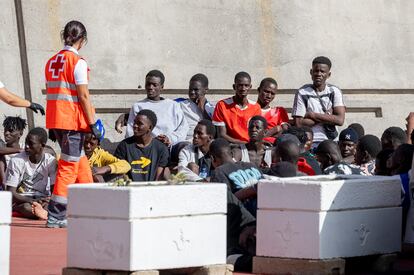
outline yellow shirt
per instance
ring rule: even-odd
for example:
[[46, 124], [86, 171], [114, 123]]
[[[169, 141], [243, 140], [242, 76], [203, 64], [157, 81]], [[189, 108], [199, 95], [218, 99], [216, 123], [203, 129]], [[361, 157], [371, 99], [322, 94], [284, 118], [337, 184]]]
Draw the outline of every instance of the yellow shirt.
[[111, 174], [124, 174], [128, 173], [131, 168], [130, 164], [125, 160], [121, 160], [117, 158], [108, 152], [99, 147], [97, 147], [93, 152], [91, 156], [88, 160], [91, 167], [100, 167], [109, 166], [111, 170]]

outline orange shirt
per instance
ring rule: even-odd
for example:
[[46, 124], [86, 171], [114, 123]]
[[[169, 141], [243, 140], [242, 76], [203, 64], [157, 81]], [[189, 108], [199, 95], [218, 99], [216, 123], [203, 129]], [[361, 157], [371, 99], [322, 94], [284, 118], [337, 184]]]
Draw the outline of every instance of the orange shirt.
[[[272, 107], [272, 108], [265, 110], [262, 109], [262, 115], [266, 120], [268, 124], [268, 129], [270, 129], [283, 123], [287, 123], [289, 122], [289, 118], [286, 110], [282, 107]], [[273, 144], [276, 138], [272, 137], [268, 137], [263, 140], [265, 140]]]
[[249, 121], [253, 116], [257, 115], [261, 115], [261, 110], [260, 105], [253, 101], [249, 100], [246, 107], [242, 108], [234, 102], [233, 97], [228, 98], [218, 102], [215, 108], [212, 120], [214, 125], [219, 126], [225, 126], [227, 134], [233, 138], [246, 142], [250, 141], [249, 140], [248, 129], [248, 125]]

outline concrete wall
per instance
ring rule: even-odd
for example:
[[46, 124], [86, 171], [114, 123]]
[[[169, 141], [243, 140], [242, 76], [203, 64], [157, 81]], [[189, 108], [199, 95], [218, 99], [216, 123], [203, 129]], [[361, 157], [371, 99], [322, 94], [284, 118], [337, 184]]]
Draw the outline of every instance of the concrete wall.
[[[359, 95], [351, 94], [345, 96], [348, 107], [380, 107], [383, 111], [383, 118], [377, 118], [371, 113], [353, 113], [348, 115], [345, 123], [362, 122], [369, 132], [378, 135], [387, 127], [393, 125], [404, 126], [404, 119], [410, 109], [414, 84], [411, 74], [414, 69], [414, 56], [411, 48], [414, 41], [414, 19], [410, 13], [414, 8], [414, 2], [407, 0], [394, 1], [378, 0], [293, 0], [187, 1], [147, 0], [143, 1], [125, 0], [91, 0], [87, 1], [23, 0], [22, 5], [32, 96], [34, 101], [45, 104], [43, 72], [44, 65], [49, 57], [61, 48], [59, 34], [65, 23], [72, 19], [83, 21], [88, 30], [88, 43], [81, 51], [91, 68], [90, 89], [117, 89], [120, 94], [92, 96], [96, 107], [128, 108], [139, 96], [121, 94], [124, 89], [134, 89], [139, 85], [143, 86], [146, 72], [157, 67], [166, 74], [166, 89], [187, 89], [189, 77], [198, 72], [203, 72], [209, 76], [211, 89], [231, 89], [234, 74], [242, 70], [251, 73], [255, 88], [263, 77], [272, 76], [278, 80], [281, 89], [295, 89], [310, 80], [309, 72], [311, 59], [318, 55], [327, 55], [333, 62], [331, 82], [345, 90], [354, 89], [361, 91]], [[0, 39], [1, 55], [0, 78], [11, 90], [23, 96], [23, 88], [14, 4], [14, 0], [1, 0], [0, 5]], [[123, 138], [113, 131], [114, 114], [101, 115], [108, 129], [108, 136], [115, 141]], [[293, 96], [283, 94], [275, 104], [291, 108]], [[364, 94], [365, 89], [391, 89], [394, 94]], [[24, 110], [12, 109], [0, 103], [2, 113], [25, 115]], [[35, 125], [44, 125], [44, 117], [35, 116]], [[395, 93], [402, 89], [411, 89]], [[213, 96], [217, 99], [224, 96]]]

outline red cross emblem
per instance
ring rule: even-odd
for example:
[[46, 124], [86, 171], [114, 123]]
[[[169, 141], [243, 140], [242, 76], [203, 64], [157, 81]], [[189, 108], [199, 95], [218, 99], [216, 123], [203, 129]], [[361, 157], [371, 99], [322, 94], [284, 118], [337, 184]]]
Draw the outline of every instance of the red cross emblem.
[[49, 72], [53, 73], [52, 74], [52, 78], [58, 78], [60, 73], [64, 71], [64, 66], [65, 62], [64, 55], [60, 54], [58, 54], [50, 63], [49, 68]]

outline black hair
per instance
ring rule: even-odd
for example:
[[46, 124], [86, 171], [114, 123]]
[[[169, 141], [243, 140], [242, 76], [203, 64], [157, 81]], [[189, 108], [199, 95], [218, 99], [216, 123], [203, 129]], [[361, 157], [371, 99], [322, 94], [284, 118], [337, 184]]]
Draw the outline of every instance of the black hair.
[[216, 158], [221, 158], [226, 155], [228, 156], [232, 156], [230, 144], [228, 141], [223, 138], [217, 138], [210, 144], [209, 151], [210, 155]]
[[391, 175], [391, 171], [390, 170], [387, 166], [387, 162], [389, 158], [390, 159], [394, 151], [394, 149], [384, 149], [377, 154], [375, 163], [376, 167], [376, 175], [390, 176]]
[[264, 117], [260, 115], [255, 115], [257, 116], [253, 116], [250, 120], [249, 123], [255, 120], [258, 120], [262, 122], [264, 127], [264, 130], [266, 130], [268, 126], [268, 122], [267, 121]]
[[97, 144], [100, 145], [100, 140], [92, 133], [86, 133], [85, 136], [85, 140], [86, 142], [86, 138], [90, 135], [92, 139], [93, 139], [97, 140]]
[[381, 142], [378, 137], [377, 137], [373, 135], [366, 135], [362, 137], [361, 137], [358, 142], [357, 148], [362, 151], [366, 151], [371, 157], [375, 159], [377, 155], [382, 149]]
[[146, 78], [151, 77], [155, 77], [160, 78], [160, 84], [163, 85], [165, 81], [165, 77], [163, 73], [161, 71], [157, 70], [152, 70], [147, 73]]
[[193, 75], [190, 80], [190, 82], [197, 81], [201, 83], [203, 88], [208, 88], [209, 82], [209, 81], [206, 75], [202, 74], [203, 73], [199, 73], [194, 75]]
[[400, 174], [407, 173], [412, 167], [412, 162], [414, 151], [414, 145], [408, 144], [401, 144], [394, 152], [392, 157], [397, 159], [397, 164], [399, 164], [399, 167], [393, 167], [396, 168], [398, 174]]
[[8, 116], [4, 119], [3, 124], [4, 129], [17, 130], [23, 131], [26, 128], [27, 124], [25, 119], [23, 119], [19, 116]]
[[387, 142], [387, 141], [391, 143], [387, 143], [381, 145], [386, 148], [390, 146], [394, 146], [392, 147], [395, 148], [402, 144], [406, 143], [406, 141], [407, 137], [405, 132], [402, 128], [393, 126], [395, 127], [390, 127], [385, 130], [382, 135], [382, 139]]
[[291, 134], [297, 137], [299, 140], [302, 146], [305, 145], [308, 140], [308, 138], [305, 129], [302, 127], [292, 126], [287, 129], [288, 130], [283, 131], [283, 134]]
[[315, 153], [316, 155], [321, 154], [326, 154], [330, 156], [334, 163], [336, 163], [342, 160], [342, 156], [338, 144], [332, 140], [324, 140], [318, 145], [315, 151]]
[[298, 160], [300, 152], [300, 149], [297, 143], [291, 140], [285, 140], [278, 143], [275, 149], [277, 152], [279, 156], [282, 161], [286, 161], [291, 163], [296, 164]]
[[234, 79], [234, 83], [238, 82], [236, 81], [242, 78], [246, 78], [250, 80], [248, 81], [251, 81], [251, 77], [247, 72], [241, 71], [242, 72], [238, 72], [235, 76]]
[[67, 23], [61, 33], [61, 36], [63, 41], [65, 45], [71, 46], [77, 42], [81, 39], [84, 39], [85, 43], [87, 40], [87, 32], [85, 27], [81, 22], [73, 20]]
[[285, 161], [281, 161], [273, 165], [272, 166], [269, 174], [273, 176], [282, 177], [295, 177], [297, 174], [297, 166], [294, 164], [290, 162]]
[[324, 64], [328, 66], [330, 70], [332, 64], [330, 60], [330, 59], [324, 56], [319, 56], [315, 58], [314, 58], [312, 62], [312, 66], [316, 64]]
[[278, 85], [275, 79], [271, 78], [272, 77], [268, 77], [263, 79], [262, 79], [259, 86], [259, 89], [263, 87], [267, 82], [269, 82], [277, 86], [275, 87], [279, 86]]
[[146, 116], [151, 123], [153, 128], [156, 126], [157, 122], [157, 117], [155, 113], [151, 110], [147, 109], [142, 109], [137, 113], [137, 117], [139, 115]]
[[361, 124], [357, 123], [353, 123], [349, 125], [348, 128], [352, 128], [356, 133], [357, 131], [358, 137], [359, 138], [360, 138], [365, 135], [365, 131], [363, 126]]
[[211, 121], [206, 119], [202, 119], [202, 120], [198, 122], [198, 124], [203, 125], [206, 127], [206, 131], [208, 135], [210, 135], [214, 138], [216, 134], [216, 129], [212, 122]]
[[29, 135], [37, 136], [42, 144], [46, 144], [47, 143], [48, 135], [45, 129], [44, 129], [40, 127], [36, 127], [32, 129], [28, 132], [28, 136]]

